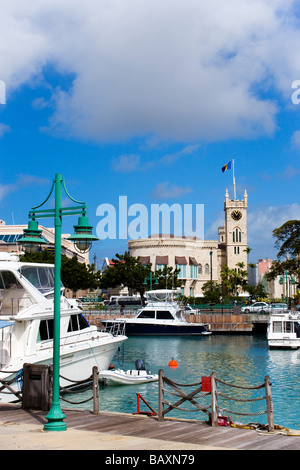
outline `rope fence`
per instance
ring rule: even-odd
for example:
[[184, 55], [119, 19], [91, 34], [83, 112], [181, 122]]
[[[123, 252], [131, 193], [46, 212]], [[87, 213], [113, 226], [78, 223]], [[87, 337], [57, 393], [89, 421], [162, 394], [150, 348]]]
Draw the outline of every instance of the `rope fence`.
[[[23, 378], [22, 370], [16, 371], [7, 371], [1, 370], [0, 373], [5, 373], [10, 375], [13, 374], [13, 377], [10, 379], [4, 379], [0, 380], [0, 393], [6, 395], [15, 395], [16, 399], [16, 400], [12, 401], [12, 403], [18, 403], [22, 401], [22, 376]], [[17, 390], [11, 386], [14, 383], [16, 383], [18, 389]]]
[[[177, 410], [185, 412], [204, 412], [209, 418], [209, 423], [212, 426], [224, 425], [231, 422], [230, 418], [223, 416], [224, 412], [231, 414], [246, 416], [251, 416], [267, 414], [268, 420], [268, 431], [274, 431], [273, 405], [271, 391], [271, 384], [269, 376], [266, 376], [263, 384], [252, 386], [239, 385], [229, 383], [217, 378], [215, 371], [209, 377], [202, 377], [201, 382], [190, 384], [180, 384], [175, 382], [164, 376], [164, 371], [160, 369], [158, 382], [159, 390], [159, 402], [158, 419], [162, 421], [165, 415], [172, 410]], [[240, 411], [235, 410], [231, 410], [220, 405], [220, 398], [240, 404], [262, 401], [266, 401], [266, 410], [261, 411], [254, 413], [248, 413], [244, 410]], [[265, 394], [263, 396], [251, 398], [241, 398], [237, 396], [231, 396], [218, 389], [218, 384], [237, 389], [253, 391], [264, 389]], [[206, 397], [210, 397], [209, 402], [201, 405], [198, 401]], [[189, 402], [193, 407], [189, 409], [180, 406], [185, 402]], [[188, 393], [181, 389], [183, 387], [197, 387]], [[170, 395], [180, 399], [172, 403], [166, 395]]]
[[[24, 364], [24, 369], [27, 366], [31, 367], [29, 374], [23, 374], [23, 368], [19, 371], [1, 371], [13, 376], [9, 380], [3, 379], [0, 380], [0, 393], [8, 395], [15, 395], [16, 399], [17, 400], [9, 399], [9, 402], [14, 403], [22, 403], [23, 408], [27, 408], [26, 403], [32, 404], [34, 397], [28, 397], [25, 395], [32, 393], [32, 389], [27, 382], [29, 376], [35, 374], [34, 381], [39, 380], [41, 383], [39, 393], [39, 395], [47, 395], [46, 400], [50, 404], [52, 388], [52, 366], [43, 366], [31, 364]], [[70, 383], [70, 386], [60, 387], [60, 394], [59, 399], [70, 404], [79, 405], [93, 400], [93, 414], [99, 414], [99, 374], [98, 367], [94, 365], [91, 376], [86, 379], [77, 381], [65, 377], [60, 374], [60, 378]], [[92, 393], [89, 398], [76, 402], [67, 399], [65, 395], [70, 394], [79, 394], [87, 391], [92, 389]], [[42, 375], [42, 367], [48, 370], [47, 380], [47, 384], [43, 387], [45, 381]], [[14, 387], [11, 386], [15, 383]], [[15, 389], [16, 385], [18, 389]]]
[[86, 391], [92, 389], [93, 393], [90, 397], [84, 400], [77, 402], [71, 401], [67, 399], [62, 395], [60, 393], [60, 399], [70, 404], [78, 405], [86, 403], [93, 400], [93, 414], [99, 414], [99, 374], [98, 367], [94, 366], [92, 371], [92, 375], [85, 380], [77, 381], [69, 379], [60, 375], [61, 378], [68, 381], [73, 384], [71, 388], [67, 387], [60, 387], [60, 392], [64, 394], [78, 394]]

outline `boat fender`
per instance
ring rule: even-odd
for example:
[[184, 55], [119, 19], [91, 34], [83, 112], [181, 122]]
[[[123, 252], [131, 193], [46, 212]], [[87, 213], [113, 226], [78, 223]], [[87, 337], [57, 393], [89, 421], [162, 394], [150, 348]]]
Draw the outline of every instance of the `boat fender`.
[[146, 370], [145, 367], [144, 361], [141, 359], [137, 359], [135, 363], [136, 369], [139, 370]]

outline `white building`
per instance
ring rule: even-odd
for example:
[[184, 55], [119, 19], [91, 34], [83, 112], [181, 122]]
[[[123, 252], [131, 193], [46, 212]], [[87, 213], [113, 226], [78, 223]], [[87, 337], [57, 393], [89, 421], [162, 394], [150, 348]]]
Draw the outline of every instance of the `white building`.
[[[4, 221], [0, 219], [0, 252], [13, 252], [20, 251], [22, 247], [18, 244], [18, 240], [23, 236], [23, 230], [27, 228], [27, 225], [6, 225]], [[67, 234], [63, 234], [61, 239], [62, 253], [63, 254], [71, 258], [75, 255], [77, 255], [78, 261], [84, 263], [89, 264], [89, 253], [81, 253], [77, 252], [75, 248], [74, 243], [66, 239], [71, 235]], [[41, 235], [47, 242], [46, 249], [49, 249], [50, 251], [54, 250], [54, 228], [49, 228], [39, 225], [39, 227], [42, 231]]]
[[151, 263], [153, 270], [161, 269], [165, 266], [179, 269], [179, 278], [181, 282], [182, 293], [187, 296], [202, 296], [202, 285], [209, 280], [220, 282], [220, 273], [225, 264], [231, 269], [239, 269], [236, 263], [244, 263], [244, 269], [247, 269], [247, 194], [245, 190], [243, 200], [231, 200], [226, 189], [224, 207], [225, 216], [224, 225], [218, 229], [218, 240], [203, 240], [196, 237], [177, 237], [169, 234], [165, 235], [153, 235], [148, 238], [131, 240], [128, 242], [129, 254], [135, 257], [139, 257], [143, 264]]

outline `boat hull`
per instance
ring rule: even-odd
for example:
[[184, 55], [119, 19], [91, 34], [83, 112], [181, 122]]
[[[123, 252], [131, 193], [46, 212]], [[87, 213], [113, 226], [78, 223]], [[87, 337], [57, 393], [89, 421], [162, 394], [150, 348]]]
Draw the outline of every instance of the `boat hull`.
[[104, 382], [105, 384], [110, 385], [135, 385], [142, 384], [150, 382], [158, 381], [158, 374], [149, 374], [145, 371], [131, 370], [127, 371], [119, 370], [118, 369], [114, 371], [103, 371], [100, 373], [100, 377]]
[[300, 347], [300, 338], [289, 338], [291, 339], [285, 338], [287, 339], [268, 339], [268, 345], [269, 349], [299, 349]]
[[[141, 335], [148, 336], [156, 335], [161, 336], [201, 336], [209, 334], [204, 324], [190, 323], [157, 323], [139, 322], [125, 321], [125, 332], [126, 336], [132, 336], [136, 335], [141, 336]], [[115, 322], [107, 321], [103, 321], [104, 327], [110, 327]]]
[[[73, 351], [61, 351], [60, 358], [60, 387], [76, 387], [76, 382], [88, 379], [92, 374], [93, 367], [97, 366], [99, 371], [108, 369], [118, 348], [128, 338], [125, 336], [121, 336], [110, 339], [110, 341], [105, 341], [101, 344], [95, 345], [90, 345], [77, 350], [73, 347]], [[33, 356], [25, 358], [22, 364], [18, 365], [19, 372], [25, 363], [44, 365], [51, 365], [53, 362], [53, 352], [48, 357], [38, 358]], [[15, 401], [16, 397], [12, 394], [0, 393], [0, 403], [9, 403]], [[21, 387], [21, 382], [14, 381], [10, 386], [15, 390], [20, 391]], [[0, 377], [2, 379], [9, 380], [15, 376], [15, 373], [10, 376], [9, 373], [2, 373]], [[12, 365], [11, 370], [17, 370]], [[20, 380], [20, 374], [16, 375]]]

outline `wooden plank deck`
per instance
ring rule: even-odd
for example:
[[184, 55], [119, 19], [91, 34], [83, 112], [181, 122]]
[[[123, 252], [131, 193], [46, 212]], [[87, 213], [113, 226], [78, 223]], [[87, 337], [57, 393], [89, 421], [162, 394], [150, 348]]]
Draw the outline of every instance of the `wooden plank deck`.
[[[176, 450], [176, 443], [184, 443], [222, 448], [234, 450], [300, 450], [300, 436], [291, 436], [279, 434], [260, 434], [255, 430], [230, 427], [212, 427], [205, 423], [198, 421], [186, 420], [166, 419], [162, 422], [158, 421], [156, 417], [118, 413], [101, 412], [97, 416], [88, 411], [80, 410], [64, 409], [65, 419], [68, 429], [72, 428], [82, 431], [90, 431], [149, 439], [158, 439], [162, 441], [173, 441]], [[5, 423], [6, 427], [10, 424], [22, 423], [30, 425], [37, 424], [43, 425], [47, 421], [45, 418], [46, 412], [38, 411], [26, 411], [17, 405], [10, 405], [0, 404], [0, 425]]]

